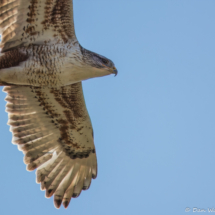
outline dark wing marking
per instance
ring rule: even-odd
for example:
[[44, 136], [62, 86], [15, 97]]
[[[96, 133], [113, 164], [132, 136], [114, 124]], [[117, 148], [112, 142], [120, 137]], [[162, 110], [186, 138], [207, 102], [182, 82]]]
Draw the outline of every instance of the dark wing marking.
[[41, 184], [41, 189], [46, 191], [46, 196], [51, 197], [54, 193], [54, 203], [58, 209], [63, 201], [64, 207], [67, 207], [72, 197], [76, 197], [80, 195], [81, 191], [89, 188], [91, 182], [91, 178], [96, 178], [97, 172], [97, 164], [91, 122], [85, 104], [81, 82], [71, 85], [54, 89], [44, 88], [38, 88], [26, 86], [8, 86], [4, 87], [4, 91], [8, 94], [6, 98], [7, 103], [6, 110], [8, 113], [10, 129], [13, 134], [13, 144], [17, 144], [19, 149], [24, 152], [24, 161], [27, 165], [27, 170], [31, 171], [37, 168], [37, 182]]
[[75, 35], [73, 19], [73, 0], [0, 0], [0, 34], [2, 34], [2, 42], [3, 52], [15, 47], [25, 44], [25, 45], [33, 43], [36, 44], [45, 44], [60, 43], [64, 44], [70, 41], [77, 41]]
[[14, 49], [5, 53], [1, 56], [0, 57], [0, 70], [3, 69], [4, 69], [17, 66], [22, 62], [27, 60], [29, 55], [25, 54], [17, 49]]

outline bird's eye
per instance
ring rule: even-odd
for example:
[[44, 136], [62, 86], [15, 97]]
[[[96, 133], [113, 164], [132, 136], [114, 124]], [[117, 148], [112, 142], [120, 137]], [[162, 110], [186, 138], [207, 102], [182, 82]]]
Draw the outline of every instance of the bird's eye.
[[101, 59], [102, 61], [105, 65], [108, 64], [108, 60], [107, 60], [103, 58]]

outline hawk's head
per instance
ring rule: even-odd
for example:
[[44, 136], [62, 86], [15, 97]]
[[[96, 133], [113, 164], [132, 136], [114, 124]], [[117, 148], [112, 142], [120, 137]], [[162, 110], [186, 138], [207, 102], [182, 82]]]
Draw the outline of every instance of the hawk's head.
[[96, 70], [97, 70], [98, 73], [101, 72], [101, 75], [98, 76], [101, 76], [112, 74], [116, 74], [114, 75], [116, 76], [118, 72], [113, 62], [109, 59], [103, 56], [96, 53], [90, 51], [80, 46], [81, 51], [83, 58], [84, 63], [85, 63]]

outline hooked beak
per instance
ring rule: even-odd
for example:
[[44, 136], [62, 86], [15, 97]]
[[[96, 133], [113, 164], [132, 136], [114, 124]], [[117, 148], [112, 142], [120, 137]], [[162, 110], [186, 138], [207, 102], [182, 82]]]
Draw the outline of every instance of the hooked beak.
[[111, 70], [111, 73], [115, 74], [116, 77], [118, 73], [118, 71], [115, 66], [111, 69], [104, 65], [102, 63], [102, 65], [108, 69], [110, 71]]
[[113, 72], [115, 75], [116, 77], [118, 73], [118, 71], [114, 66], [113, 68]]

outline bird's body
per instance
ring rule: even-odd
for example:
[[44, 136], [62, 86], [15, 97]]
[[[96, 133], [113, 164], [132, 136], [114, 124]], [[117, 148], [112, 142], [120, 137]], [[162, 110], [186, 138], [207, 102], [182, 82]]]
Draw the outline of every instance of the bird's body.
[[8, 123], [11, 127], [13, 138], [12, 142], [18, 145], [19, 150], [23, 151], [25, 156], [24, 161], [27, 165], [27, 170], [32, 170], [37, 169], [37, 182], [41, 184], [41, 189], [46, 191], [46, 197], [54, 196], [55, 207], [59, 208], [62, 202], [66, 208], [72, 197], [77, 197], [80, 193], [82, 189], [88, 189], [91, 182], [91, 178], [96, 178], [97, 172], [97, 165], [94, 142], [92, 125], [85, 104], [83, 94], [81, 81], [91, 78], [105, 76], [117, 72], [112, 61], [102, 56], [87, 50], [82, 47], [77, 40], [75, 35], [73, 19], [73, 4], [72, 0], [2, 0], [0, 3], [0, 32], [2, 35], [2, 53], [0, 56], [0, 85], [5, 86], [3, 90], [7, 93], [6, 102], [7, 100], [6, 110], [8, 113], [9, 119]]
[[102, 76], [110, 74], [110, 72], [106, 71], [102, 72], [98, 71], [98, 68], [93, 68], [89, 65], [84, 62], [83, 58], [83, 54], [81, 52], [82, 47], [78, 44], [71, 46], [71, 44], [59, 45], [60, 44], [54, 45], [54, 44], [49, 46], [45, 45], [39, 45], [33, 44], [26, 47], [21, 47], [12, 49], [6, 52], [0, 59], [0, 67], [1, 71], [0, 82], [7, 83], [24, 85], [53, 87], [60, 86], [64, 86], [85, 80], [91, 78]]

